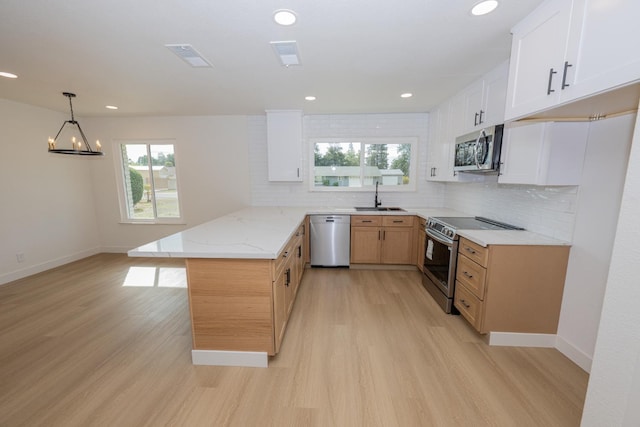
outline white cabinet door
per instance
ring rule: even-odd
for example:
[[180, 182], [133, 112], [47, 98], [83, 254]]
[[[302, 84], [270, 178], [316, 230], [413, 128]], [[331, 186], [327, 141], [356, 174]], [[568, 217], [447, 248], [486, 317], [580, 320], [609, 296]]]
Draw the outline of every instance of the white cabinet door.
[[507, 94], [506, 110], [505, 114], [507, 120], [518, 118], [536, 111], [543, 110], [557, 103], [560, 96], [564, 61], [570, 26], [572, 4], [572, 0], [553, 0], [544, 3], [513, 28], [513, 35]]
[[462, 97], [463, 95], [464, 111], [462, 116], [460, 119], [460, 130], [461, 134], [468, 133], [481, 126], [485, 115], [483, 104], [484, 80], [480, 79], [463, 90]]
[[267, 111], [267, 140], [268, 162], [268, 177], [269, 181], [302, 181], [302, 111], [283, 110], [279, 111]]
[[452, 118], [450, 111], [450, 102], [446, 101], [436, 109], [430, 112], [428, 152], [427, 155], [427, 181], [446, 181], [450, 179], [449, 175], [451, 171], [452, 166], [449, 165], [450, 160], [449, 153], [452, 142], [451, 129], [450, 122]]
[[640, 79], [640, 12], [640, 0], [575, 0], [567, 56], [568, 69], [566, 87], [562, 94], [563, 101], [576, 99], [629, 83]]
[[481, 119], [481, 127], [491, 126], [504, 123], [505, 119], [505, 113], [506, 95], [508, 80], [509, 60], [505, 62], [493, 70], [484, 77], [483, 103], [481, 109], [483, 112]]
[[505, 130], [501, 155], [501, 168], [498, 182], [504, 184], [527, 184], [551, 186], [556, 185], [580, 185], [589, 128], [589, 122], [572, 123], [566, 122], [546, 122], [533, 124], [509, 126]]

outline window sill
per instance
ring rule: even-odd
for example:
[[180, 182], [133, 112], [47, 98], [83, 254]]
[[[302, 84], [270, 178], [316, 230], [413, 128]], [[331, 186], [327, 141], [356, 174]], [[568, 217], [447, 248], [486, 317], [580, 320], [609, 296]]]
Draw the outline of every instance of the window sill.
[[187, 225], [187, 223], [182, 220], [173, 221], [155, 220], [143, 221], [137, 220], [139, 221], [129, 220], [121, 220], [118, 224], [131, 225]]

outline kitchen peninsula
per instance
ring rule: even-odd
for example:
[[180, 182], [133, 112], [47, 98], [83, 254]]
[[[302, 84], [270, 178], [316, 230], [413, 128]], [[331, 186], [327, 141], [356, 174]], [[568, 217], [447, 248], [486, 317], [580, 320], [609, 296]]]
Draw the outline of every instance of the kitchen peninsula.
[[[194, 364], [218, 365], [267, 366], [269, 357], [278, 353], [287, 322], [304, 268], [308, 251], [306, 219], [308, 214], [356, 214], [355, 209], [337, 208], [254, 207], [241, 210], [133, 249], [127, 253], [133, 257], [162, 257], [185, 258], [186, 262], [193, 345], [192, 358]], [[566, 243], [525, 231], [504, 231], [498, 236], [479, 233], [470, 237], [485, 245], [499, 238], [501, 244], [562, 245]], [[433, 208], [371, 213], [375, 215], [408, 215], [425, 218], [436, 216], [469, 216], [449, 209]]]

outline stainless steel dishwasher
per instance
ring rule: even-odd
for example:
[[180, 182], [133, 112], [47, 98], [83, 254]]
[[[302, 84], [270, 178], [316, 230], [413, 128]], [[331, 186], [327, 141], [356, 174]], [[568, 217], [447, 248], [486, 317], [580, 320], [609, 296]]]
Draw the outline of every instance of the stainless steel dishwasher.
[[310, 215], [310, 252], [311, 266], [326, 267], [334, 267], [349, 266], [350, 252], [350, 215]]

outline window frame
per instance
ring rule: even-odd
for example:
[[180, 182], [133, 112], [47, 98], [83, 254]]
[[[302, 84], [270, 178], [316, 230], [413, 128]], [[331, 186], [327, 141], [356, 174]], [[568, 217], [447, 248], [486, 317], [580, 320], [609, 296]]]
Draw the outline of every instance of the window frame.
[[[179, 169], [178, 151], [175, 139], [121, 139], [113, 141], [112, 151], [116, 170], [117, 185], [120, 216], [120, 223], [125, 224], [185, 224], [183, 207], [182, 202], [181, 180]], [[124, 163], [122, 152], [122, 145], [145, 145], [148, 156], [151, 145], [172, 145], [175, 164], [177, 199], [179, 213], [179, 217], [165, 218], [157, 218], [157, 207], [155, 201], [155, 184], [152, 189], [154, 195], [153, 204], [154, 218], [129, 218], [128, 199], [126, 194], [125, 169], [130, 165]], [[153, 182], [153, 173], [150, 173], [151, 182]]]
[[315, 186], [315, 143], [358, 143], [361, 145], [360, 150], [360, 176], [361, 182], [363, 182], [364, 172], [365, 146], [368, 144], [411, 144], [411, 150], [409, 176], [409, 184], [405, 185], [379, 185], [379, 192], [415, 192], [417, 188], [417, 174], [419, 157], [418, 154], [419, 140], [417, 136], [401, 137], [356, 137], [310, 138], [307, 145], [309, 149], [309, 188], [311, 192], [367, 192], [375, 189], [375, 185], [364, 185], [359, 187], [337, 186]]

